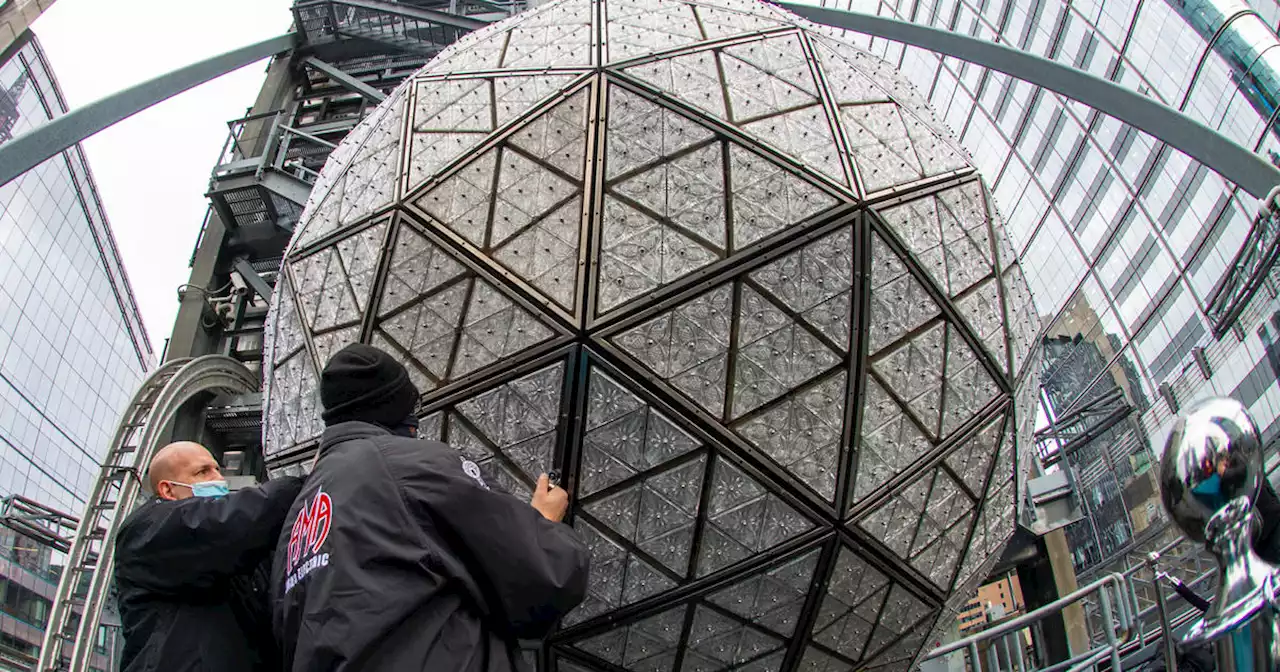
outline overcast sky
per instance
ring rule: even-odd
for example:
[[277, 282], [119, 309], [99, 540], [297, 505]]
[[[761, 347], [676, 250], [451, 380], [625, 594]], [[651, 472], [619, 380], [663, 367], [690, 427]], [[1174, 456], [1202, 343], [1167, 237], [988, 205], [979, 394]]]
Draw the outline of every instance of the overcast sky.
[[[209, 201], [205, 198], [209, 174], [228, 134], [227, 121], [242, 116], [254, 99], [264, 78], [265, 60], [188, 91], [105, 130], [83, 143], [157, 357], [170, 333], [177, 308], [176, 288], [189, 278], [188, 262]], [[211, 3], [168, 0], [59, 0], [36, 21], [34, 28], [72, 109], [179, 67], [288, 31], [291, 21], [290, 0], [220, 0]]]

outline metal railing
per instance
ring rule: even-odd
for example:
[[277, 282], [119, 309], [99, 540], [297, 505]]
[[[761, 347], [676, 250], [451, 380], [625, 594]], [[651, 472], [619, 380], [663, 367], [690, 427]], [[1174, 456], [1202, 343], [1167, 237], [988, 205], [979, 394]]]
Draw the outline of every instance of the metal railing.
[[351, 0], [318, 0], [294, 5], [296, 24], [311, 45], [351, 38], [362, 38], [386, 44], [411, 52], [432, 55], [459, 38], [463, 34], [518, 11], [523, 3], [510, 0], [487, 2], [447, 2], [437, 9], [386, 2]]
[[[287, 122], [290, 110], [282, 109], [246, 116], [228, 122], [229, 133], [212, 174], [212, 180], [250, 173], [259, 178], [267, 169], [273, 169], [309, 184], [314, 184], [328, 156], [338, 145], [312, 132], [290, 126]], [[348, 124], [326, 124], [325, 131], [343, 137], [359, 121], [353, 118]]]
[[[1094, 667], [1108, 659], [1112, 670], [1121, 670], [1121, 649], [1136, 633], [1137, 602], [1129, 580], [1124, 574], [1115, 573], [1106, 576], [1072, 593], [1028, 613], [1015, 617], [986, 630], [939, 647], [925, 654], [920, 662], [954, 654], [963, 655], [971, 671], [1000, 672], [1007, 669], [1022, 672], [1039, 668], [1043, 672], [1076, 672]], [[1042, 668], [1028, 654], [1026, 641], [1043, 642], [1037, 627], [1041, 621], [1091, 596], [1096, 596], [1104, 616], [1101, 628], [1105, 643], [1073, 656], [1067, 660]]]

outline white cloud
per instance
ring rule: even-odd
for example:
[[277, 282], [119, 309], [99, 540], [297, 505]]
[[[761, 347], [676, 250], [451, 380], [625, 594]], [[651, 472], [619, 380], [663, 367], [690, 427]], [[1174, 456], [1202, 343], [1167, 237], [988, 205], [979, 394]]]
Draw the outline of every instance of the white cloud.
[[[83, 143], [157, 356], [171, 331], [177, 308], [176, 288], [189, 278], [188, 262], [209, 201], [204, 197], [210, 172], [228, 135], [227, 121], [240, 117], [254, 101], [265, 75], [266, 61], [246, 67], [165, 101], [96, 135]], [[221, 0], [215, 3], [175, 2], [171, 0], [58, 0], [33, 26], [72, 109], [174, 69], [288, 31], [292, 19], [289, 0]]]

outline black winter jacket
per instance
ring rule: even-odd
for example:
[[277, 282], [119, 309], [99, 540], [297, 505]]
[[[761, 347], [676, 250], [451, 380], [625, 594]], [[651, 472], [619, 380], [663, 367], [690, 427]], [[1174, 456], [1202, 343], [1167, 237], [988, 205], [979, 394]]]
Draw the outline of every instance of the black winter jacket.
[[269, 630], [268, 577], [271, 553], [289, 507], [302, 487], [300, 478], [281, 478], [216, 499], [195, 497], [176, 501], [153, 499], [132, 513], [121, 526], [115, 541], [115, 572], [125, 643], [120, 669], [126, 672], [229, 671], [273, 672], [278, 669], [278, 654]]
[[320, 456], [280, 535], [272, 572], [273, 620], [287, 670], [314, 672], [358, 670], [501, 672], [525, 667], [516, 648], [518, 639], [542, 639], [585, 596], [589, 553], [569, 526], [546, 520], [525, 501], [487, 489], [476, 465], [445, 444], [396, 436], [381, 427], [361, 422], [346, 422], [326, 428], [320, 445]]

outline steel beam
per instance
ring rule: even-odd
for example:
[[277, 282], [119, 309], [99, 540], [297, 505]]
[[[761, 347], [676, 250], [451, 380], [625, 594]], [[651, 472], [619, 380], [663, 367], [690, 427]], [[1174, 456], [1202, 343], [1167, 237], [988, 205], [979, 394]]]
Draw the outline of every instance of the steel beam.
[[1280, 170], [1264, 158], [1199, 122], [1153, 99], [1094, 75], [1026, 52], [985, 40], [912, 23], [868, 14], [783, 2], [779, 6], [814, 22], [903, 43], [956, 58], [1013, 76], [1080, 102], [1149, 134], [1202, 163], [1260, 200], [1274, 187], [1280, 184]]
[[229, 72], [293, 48], [294, 36], [290, 33], [231, 51], [178, 69], [81, 107], [36, 128], [0, 146], [0, 185], [5, 184], [44, 161], [111, 125], [170, 97]]
[[376, 104], [386, 100], [386, 95], [363, 82], [337, 67], [311, 55], [304, 60], [305, 64], [319, 71], [348, 89], [357, 93]]
[[340, 0], [343, 5], [398, 15], [419, 20], [457, 28], [468, 31], [475, 30], [485, 27], [491, 22], [444, 11], [426, 9], [398, 3], [386, 2], [379, 0]]
[[240, 273], [247, 285], [265, 301], [270, 302], [273, 292], [273, 287], [269, 284], [255, 271], [250, 263], [244, 258], [239, 258], [235, 260], [233, 267], [236, 271]]

